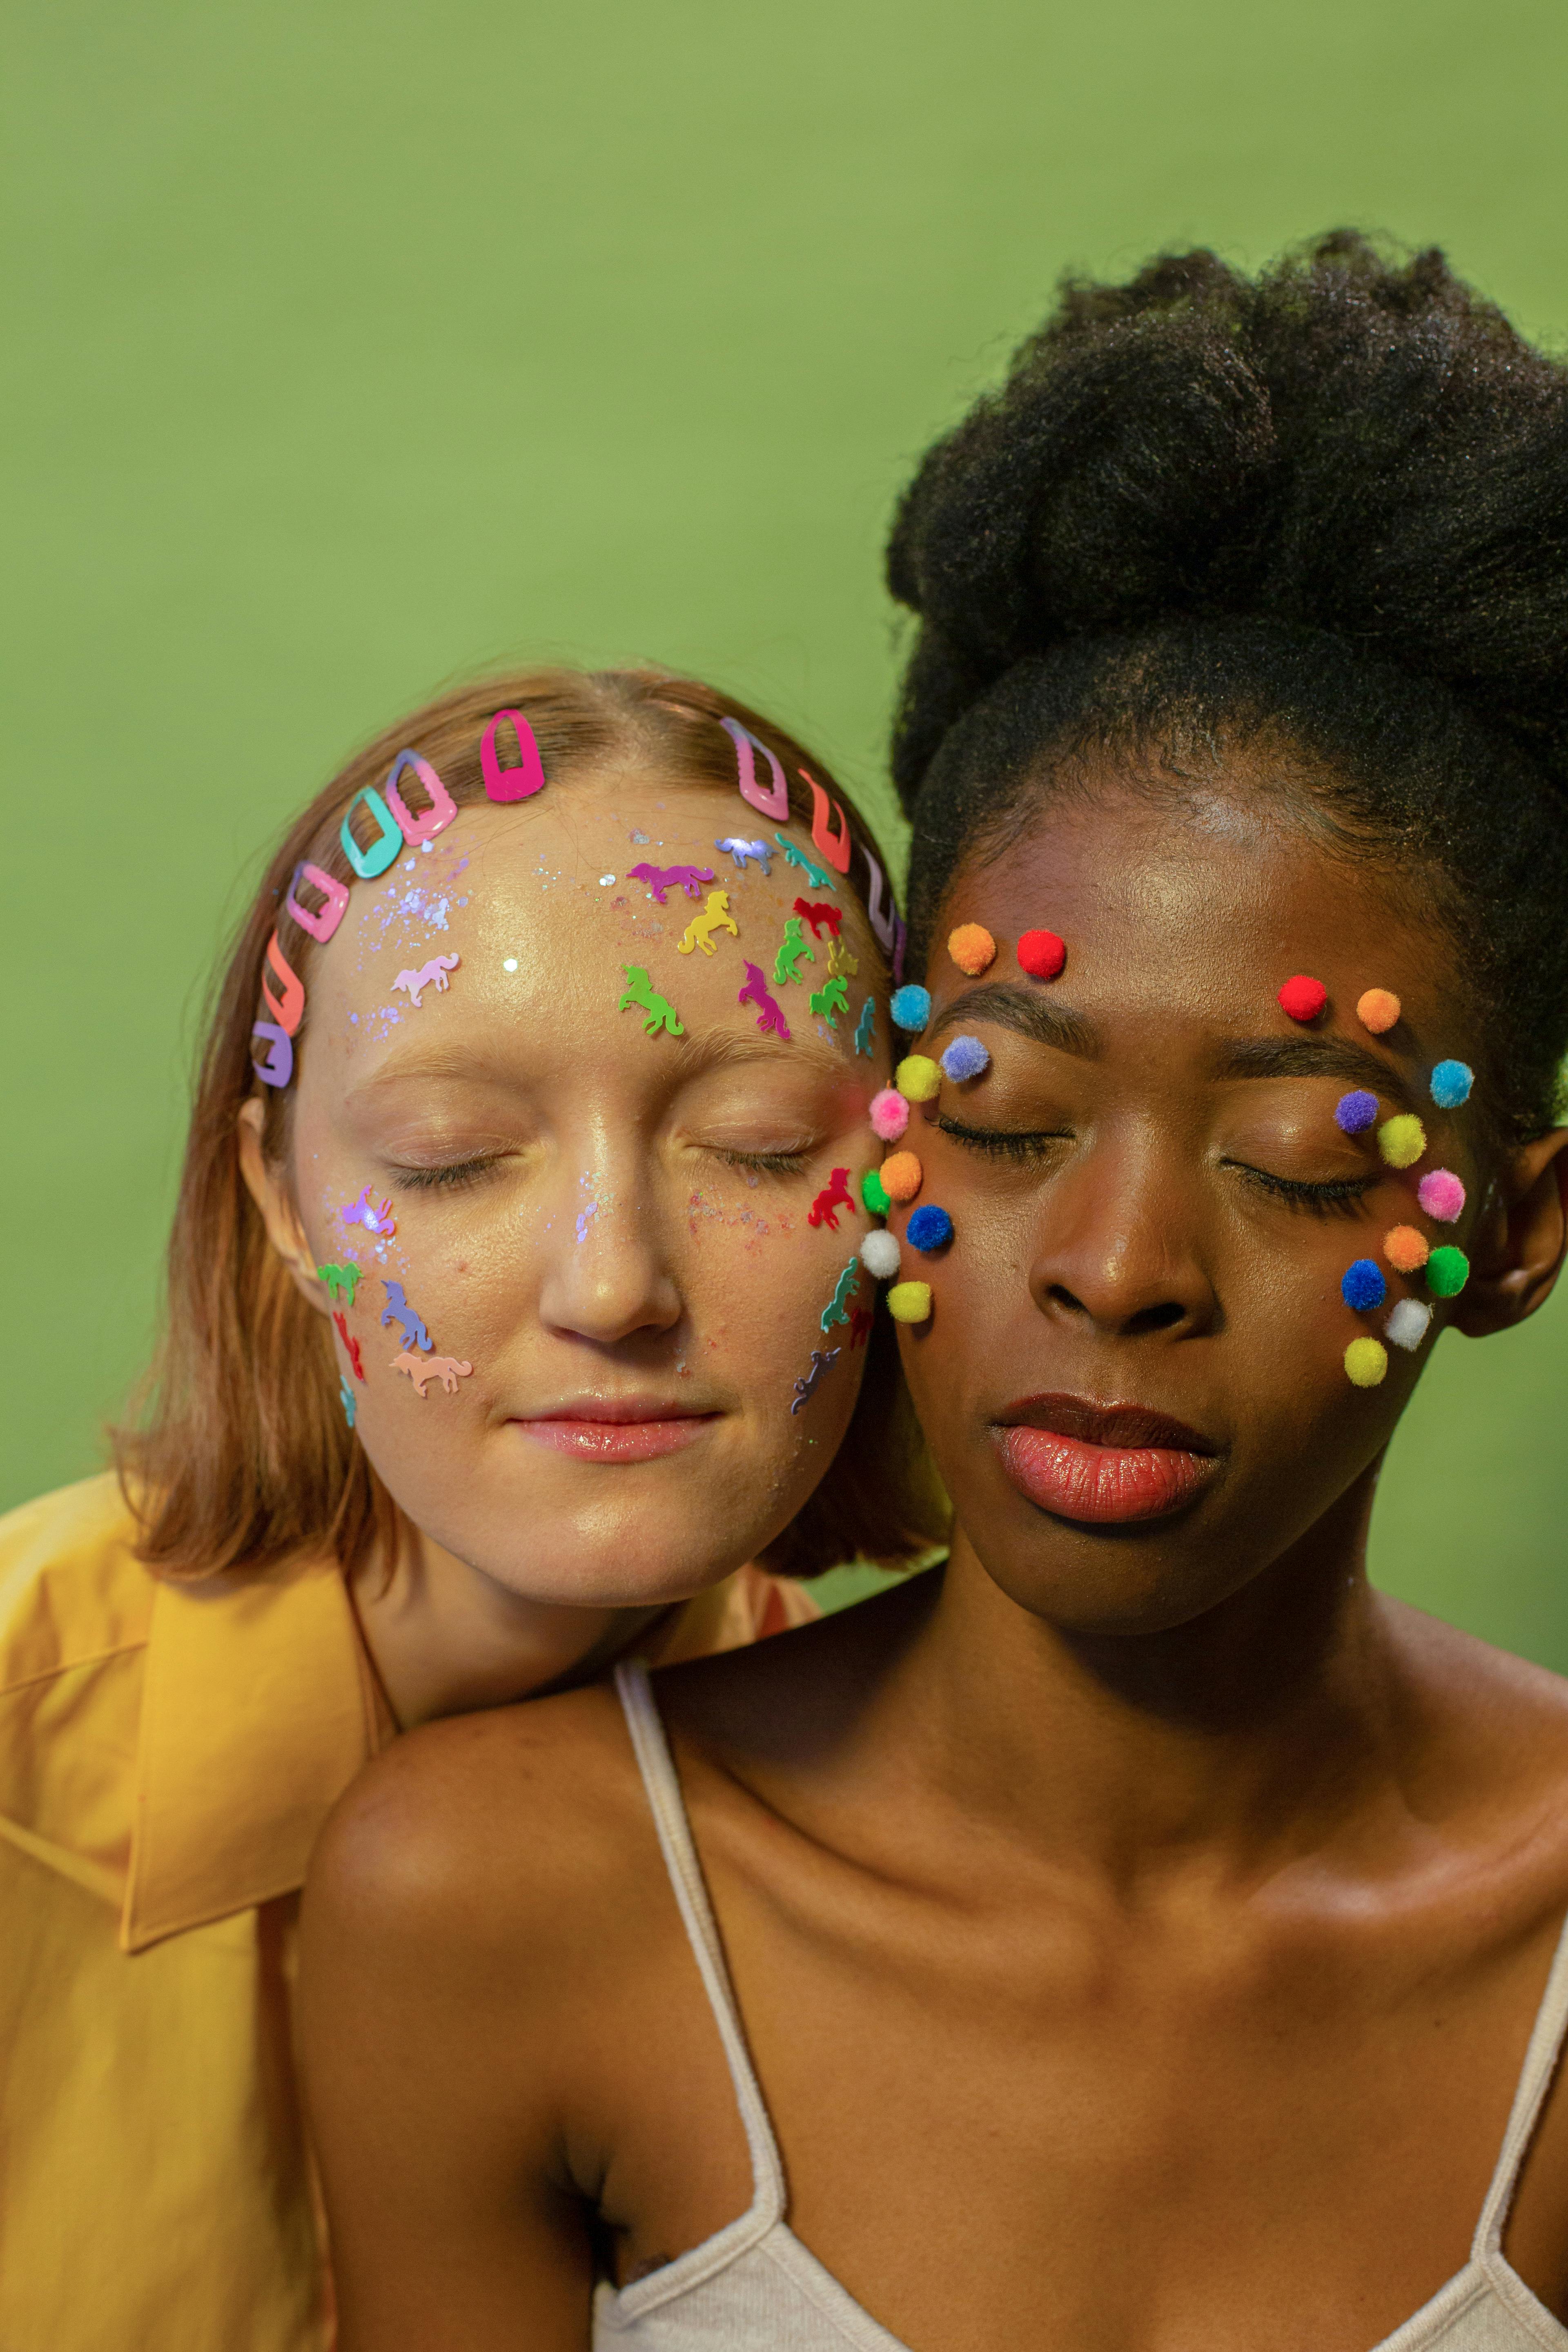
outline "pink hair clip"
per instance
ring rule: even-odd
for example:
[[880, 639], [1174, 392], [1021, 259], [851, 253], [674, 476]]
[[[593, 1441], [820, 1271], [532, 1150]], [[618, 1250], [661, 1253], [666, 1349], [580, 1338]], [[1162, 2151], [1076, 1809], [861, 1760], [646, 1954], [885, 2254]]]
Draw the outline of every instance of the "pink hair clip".
[[[305, 860], [295, 866], [284, 907], [303, 929], [322, 944], [332, 937], [349, 903], [349, 889], [321, 867]], [[300, 901], [298, 894], [301, 882], [308, 883], [321, 893], [326, 904], [313, 912]]]
[[[786, 820], [789, 814], [787, 785], [783, 767], [772, 750], [740, 722], [725, 715], [719, 721], [736, 745], [738, 788], [742, 798], [762, 814], [777, 821]], [[767, 762], [773, 782], [771, 790], [762, 786], [756, 778], [754, 752], [760, 751]]]
[[[406, 842], [416, 848], [435, 838], [457, 816], [457, 806], [434, 767], [415, 751], [406, 748], [397, 755], [384, 786], [384, 796]], [[421, 815], [411, 814], [399, 790], [399, 780], [409, 772], [417, 778], [431, 804]]]
[[[534, 795], [546, 782], [537, 741], [529, 721], [521, 712], [509, 708], [494, 713], [481, 737], [480, 761], [486, 796], [493, 803], [507, 803]], [[519, 747], [519, 762], [515, 767], [501, 767], [497, 744], [497, 730], [503, 719], [512, 722]]]

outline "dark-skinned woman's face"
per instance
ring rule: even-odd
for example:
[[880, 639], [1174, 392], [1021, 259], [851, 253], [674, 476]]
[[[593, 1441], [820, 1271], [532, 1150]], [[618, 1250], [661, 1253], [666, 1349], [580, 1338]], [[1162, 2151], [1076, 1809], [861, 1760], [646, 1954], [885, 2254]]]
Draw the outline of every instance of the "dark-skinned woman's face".
[[[935, 1056], [961, 1033], [984, 1043], [990, 1067], [915, 1109], [905, 1141], [924, 1168], [919, 1201], [950, 1212], [952, 1244], [924, 1259], [904, 1242], [902, 1277], [930, 1280], [934, 1311], [902, 1334], [908, 1377], [965, 1537], [997, 1583], [1026, 1608], [1078, 1631], [1152, 1631], [1188, 1621], [1244, 1584], [1308, 1535], [1375, 1464], [1446, 1321], [1479, 1331], [1527, 1311], [1549, 1290], [1563, 1235], [1550, 1144], [1507, 1160], [1489, 1152], [1480, 1088], [1465, 1109], [1438, 1109], [1428, 1083], [1438, 1060], [1485, 1063], [1456, 954], [1411, 875], [1336, 856], [1310, 813], [1222, 782], [1207, 793], [1166, 800], [1116, 791], [1044, 803], [1026, 834], [996, 860], [961, 870], [942, 909], [929, 963], [931, 1025], [911, 1049]], [[1444, 1303], [1390, 1263], [1384, 1236], [1401, 1224], [1478, 1259], [1468, 1295]], [[1381, 1157], [1375, 1129], [1342, 1133], [1335, 1106], [1354, 1088], [1376, 1094], [1378, 1123], [1408, 1110], [1424, 1122], [1427, 1150], [1405, 1171]], [[1457, 1223], [1438, 1224], [1416, 1202], [1420, 1179], [1439, 1167], [1458, 1176], [1468, 1197]], [[963, 922], [984, 926], [999, 950], [988, 971], [970, 979], [947, 952], [948, 933]], [[1019, 969], [1016, 941], [1038, 928], [1066, 941], [1066, 969], [1047, 983]], [[1329, 1005], [1310, 1024], [1289, 1018], [1277, 992], [1295, 973], [1321, 981]], [[1374, 1260], [1387, 1288], [1375, 1311], [1353, 1312], [1341, 1281], [1356, 1259]], [[1388, 1314], [1405, 1297], [1436, 1310], [1414, 1353], [1387, 1340]], [[1358, 1336], [1382, 1340], [1389, 1363], [1381, 1385], [1353, 1386], [1343, 1358]], [[1372, 987], [1397, 994], [1404, 1017], [1383, 1035], [1361, 1024], [1356, 1003]], [[902, 1241], [910, 1209], [889, 1219]]]

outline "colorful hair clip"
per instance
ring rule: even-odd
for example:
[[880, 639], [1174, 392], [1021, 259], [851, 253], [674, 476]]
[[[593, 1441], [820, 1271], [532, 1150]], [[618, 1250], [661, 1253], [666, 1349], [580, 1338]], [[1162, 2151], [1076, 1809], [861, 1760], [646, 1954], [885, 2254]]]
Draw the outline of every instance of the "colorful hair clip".
[[1378, 1097], [1365, 1089], [1356, 1089], [1342, 1096], [1337, 1103], [1334, 1113], [1335, 1123], [1347, 1136], [1362, 1133], [1375, 1123], [1379, 1108]]
[[848, 1302], [858, 1290], [859, 1280], [859, 1265], [857, 1258], [851, 1258], [844, 1268], [837, 1281], [833, 1297], [821, 1315], [821, 1328], [825, 1335], [837, 1324], [848, 1324]]
[[1385, 1336], [1390, 1342], [1412, 1353], [1421, 1346], [1433, 1318], [1434, 1310], [1428, 1303], [1404, 1297], [1395, 1304], [1384, 1326]]
[[897, 926], [897, 915], [889, 891], [885, 908], [883, 902], [884, 877], [879, 861], [866, 850], [868, 878], [867, 908], [869, 924], [885, 954], [893, 950]]
[[292, 1043], [289, 1033], [278, 1024], [258, 1021], [251, 1031], [252, 1043], [259, 1036], [268, 1041], [267, 1056], [259, 1062], [253, 1061], [255, 1075], [262, 1083], [274, 1087], [287, 1087], [291, 1081], [294, 1061]]
[[1386, 1375], [1388, 1365], [1387, 1353], [1381, 1342], [1372, 1337], [1363, 1335], [1352, 1340], [1345, 1349], [1342, 1360], [1346, 1374], [1353, 1384], [1360, 1388], [1370, 1388], [1380, 1384]]
[[713, 934], [722, 931], [738, 938], [738, 924], [730, 913], [728, 890], [720, 888], [709, 891], [704, 911], [691, 919], [677, 949], [678, 953], [689, 954], [698, 948], [710, 959], [716, 953]]
[[1382, 1305], [1386, 1294], [1386, 1285], [1381, 1270], [1373, 1259], [1362, 1258], [1352, 1263], [1342, 1278], [1341, 1289], [1344, 1303], [1355, 1312], [1369, 1312]]
[[1423, 1177], [1417, 1187], [1417, 1199], [1422, 1210], [1436, 1223], [1455, 1223], [1463, 1212], [1466, 1202], [1466, 1189], [1461, 1180], [1447, 1169], [1435, 1169]]
[[936, 1204], [925, 1204], [910, 1214], [906, 1228], [906, 1238], [911, 1246], [928, 1255], [944, 1247], [952, 1240], [953, 1227], [950, 1213]]
[[[366, 880], [374, 879], [393, 864], [405, 845], [403, 832], [380, 792], [374, 786], [364, 786], [355, 794], [349, 803], [340, 824], [340, 840], [344, 853], [358, 877]], [[363, 803], [377, 825], [377, 839], [368, 849], [361, 849], [353, 831], [354, 811]]]
[[909, 1123], [910, 1101], [894, 1087], [884, 1087], [874, 1097], [869, 1107], [869, 1120], [874, 1132], [884, 1142], [897, 1141], [903, 1134]]
[[1391, 1265], [1401, 1273], [1411, 1274], [1425, 1265], [1430, 1255], [1430, 1245], [1426, 1236], [1413, 1226], [1400, 1224], [1389, 1230], [1384, 1240], [1384, 1251]]
[[847, 876], [849, 870], [853, 845], [849, 827], [842, 805], [835, 800], [830, 803], [837, 820], [838, 830], [836, 835], [829, 824], [829, 795], [805, 771], [802, 769], [798, 772], [810, 789], [813, 799], [812, 839], [815, 845], [840, 876]]
[[404, 1287], [401, 1282], [384, 1280], [383, 1286], [387, 1295], [387, 1303], [379, 1318], [382, 1327], [395, 1320], [404, 1333], [405, 1346], [428, 1352], [433, 1345], [427, 1330], [417, 1312], [409, 1307]]
[[807, 1224], [816, 1228], [826, 1228], [837, 1233], [838, 1229], [837, 1209], [842, 1206], [853, 1212], [855, 1204], [847, 1187], [848, 1168], [836, 1168], [831, 1171], [829, 1184], [818, 1192], [807, 1214]]
[[1022, 970], [1032, 977], [1045, 981], [1054, 980], [1065, 967], [1067, 952], [1065, 942], [1051, 930], [1035, 929], [1024, 933], [1017, 941], [1016, 959]]
[[[278, 935], [275, 930], [268, 940], [260, 984], [262, 996], [276, 1021], [291, 1038], [297, 1032], [306, 1005], [304, 986], [282, 952]], [[281, 999], [274, 994], [268, 980], [267, 966], [270, 967], [282, 984], [283, 992]]]
[[923, 1178], [923, 1169], [918, 1157], [911, 1151], [905, 1150], [892, 1155], [883, 1162], [878, 1172], [883, 1192], [889, 1202], [904, 1203], [913, 1199], [920, 1190]]
[[854, 1049], [857, 1055], [863, 1054], [869, 1058], [874, 1057], [875, 1021], [875, 1002], [873, 997], [868, 996], [863, 1004], [854, 1034]]
[[[458, 807], [434, 767], [418, 753], [408, 748], [399, 752], [383, 789], [385, 800], [409, 846], [419, 847], [435, 839], [456, 818]], [[404, 775], [414, 775], [422, 786], [431, 805], [420, 814], [410, 814], [399, 787]]]
[[425, 1357], [405, 1349], [391, 1360], [390, 1369], [408, 1374], [422, 1401], [430, 1382], [438, 1379], [446, 1393], [456, 1394], [458, 1380], [470, 1376], [473, 1369], [470, 1361], [434, 1356]]
[[[784, 770], [774, 752], [737, 719], [725, 716], [719, 721], [734, 743], [737, 756], [738, 787], [742, 797], [760, 813], [776, 822], [789, 818], [788, 790]], [[760, 751], [767, 763], [772, 779], [772, 789], [763, 787], [756, 779], [754, 753]]]
[[1396, 1025], [1401, 1017], [1402, 1008], [1399, 996], [1383, 988], [1371, 988], [1360, 996], [1356, 1006], [1357, 1017], [1368, 1031], [1375, 1034], [1382, 1034]]
[[1426, 1148], [1426, 1138], [1422, 1121], [1414, 1114], [1405, 1113], [1393, 1116], [1377, 1129], [1378, 1149], [1385, 1163], [1396, 1169], [1406, 1169], [1421, 1158]]
[[888, 1309], [895, 1320], [910, 1325], [928, 1320], [931, 1312], [931, 1290], [928, 1284], [915, 1280], [897, 1283], [885, 1293]]
[[715, 840], [714, 845], [719, 851], [731, 855], [738, 873], [744, 874], [748, 862], [761, 866], [764, 878], [771, 878], [771, 857], [773, 853], [771, 845], [764, 840], [748, 840], [737, 835]]
[[989, 968], [996, 954], [995, 941], [987, 929], [974, 922], [958, 926], [950, 935], [947, 942], [948, 951], [952, 961], [970, 977], [976, 977]]
[[745, 964], [746, 980], [738, 995], [737, 1003], [750, 1003], [758, 1008], [757, 1027], [765, 1034], [773, 1032], [787, 1042], [791, 1036], [791, 1032], [782, 1009], [768, 991], [763, 974], [759, 967], [748, 961]]
[[[329, 940], [336, 930], [349, 902], [349, 888], [319, 866], [305, 860], [296, 866], [285, 900], [285, 908], [306, 931], [321, 944]], [[301, 883], [308, 883], [321, 892], [325, 902], [320, 910], [312, 911], [300, 903], [298, 894]]]
[[813, 1396], [821, 1381], [836, 1364], [842, 1350], [838, 1346], [827, 1351], [813, 1349], [811, 1352], [811, 1371], [794, 1381], [794, 1400], [790, 1408], [792, 1416], [799, 1413]]
[[872, 1214], [886, 1215], [894, 1204], [882, 1183], [879, 1171], [874, 1169], [865, 1172], [860, 1181], [861, 1196], [864, 1206]]
[[927, 1056], [915, 1054], [900, 1061], [895, 1073], [895, 1086], [910, 1102], [925, 1102], [932, 1099], [939, 1094], [942, 1077], [941, 1065]]
[[[480, 764], [486, 795], [493, 803], [505, 804], [531, 796], [543, 788], [546, 781], [537, 740], [528, 719], [518, 709], [507, 709], [495, 712], [486, 726], [480, 741]], [[520, 753], [517, 766], [502, 768], [499, 755], [498, 730], [503, 720], [512, 723]]]
[[622, 967], [627, 984], [618, 1002], [617, 1012], [637, 1007], [645, 1013], [644, 1030], [647, 1037], [657, 1036], [662, 1031], [675, 1037], [684, 1036], [686, 1032], [668, 1000], [655, 991], [646, 967], [635, 966]]
[[1470, 1268], [1468, 1259], [1464, 1251], [1454, 1245], [1443, 1245], [1432, 1251], [1426, 1262], [1426, 1276], [1428, 1286], [1434, 1296], [1446, 1298], [1458, 1296], [1467, 1284]]
[[883, 1229], [878, 1229], [867, 1234], [860, 1246], [859, 1260], [866, 1272], [878, 1281], [889, 1280], [898, 1274], [900, 1259], [900, 1245], [895, 1236]]
[[951, 1081], [966, 1082], [980, 1076], [989, 1067], [991, 1056], [979, 1038], [963, 1034], [952, 1040], [941, 1056], [941, 1067]]
[[930, 1022], [931, 999], [927, 989], [915, 984], [908, 984], [898, 989], [890, 1001], [890, 1017], [895, 1027], [910, 1034], [919, 1034]]
[[1473, 1073], [1468, 1066], [1458, 1060], [1446, 1059], [1437, 1064], [1431, 1074], [1430, 1087], [1431, 1097], [1436, 1106], [1445, 1109], [1458, 1108], [1468, 1100], [1473, 1086]]
[[398, 973], [392, 985], [394, 993], [401, 990], [409, 995], [414, 1010], [420, 1007], [424, 989], [433, 987], [440, 993], [448, 990], [448, 973], [460, 964], [460, 955], [437, 955], [416, 971], [408, 970]]
[[1308, 975], [1299, 974], [1288, 980], [1278, 992], [1277, 1000], [1283, 1011], [1295, 1022], [1305, 1024], [1317, 1020], [1328, 1002], [1328, 992], [1321, 982]]

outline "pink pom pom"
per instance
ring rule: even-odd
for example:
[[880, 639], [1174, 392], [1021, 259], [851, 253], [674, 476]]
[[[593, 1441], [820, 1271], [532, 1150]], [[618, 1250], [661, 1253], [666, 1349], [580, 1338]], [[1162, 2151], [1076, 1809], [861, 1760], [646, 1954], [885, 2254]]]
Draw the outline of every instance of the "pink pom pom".
[[1443, 1169], [1430, 1171], [1421, 1181], [1417, 1192], [1419, 1204], [1425, 1213], [1437, 1222], [1449, 1223], [1456, 1222], [1464, 1210], [1467, 1196], [1463, 1181], [1451, 1171]]
[[877, 1136], [885, 1141], [895, 1141], [905, 1133], [910, 1115], [910, 1105], [907, 1099], [893, 1087], [881, 1089], [873, 1098], [869, 1111], [870, 1122]]

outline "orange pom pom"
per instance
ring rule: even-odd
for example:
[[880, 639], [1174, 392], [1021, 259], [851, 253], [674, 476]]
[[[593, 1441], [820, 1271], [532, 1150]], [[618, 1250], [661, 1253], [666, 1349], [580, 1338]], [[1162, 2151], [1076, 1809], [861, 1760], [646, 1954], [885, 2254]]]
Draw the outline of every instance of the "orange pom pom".
[[1371, 1033], [1380, 1034], [1389, 1030], [1400, 1021], [1402, 1011], [1401, 1002], [1396, 994], [1381, 988], [1373, 988], [1363, 992], [1356, 1005], [1357, 1015], [1363, 1026]]
[[977, 976], [987, 969], [996, 957], [995, 940], [984, 927], [972, 923], [960, 926], [951, 933], [947, 944], [952, 960], [969, 976]]
[[1384, 1235], [1384, 1251], [1390, 1264], [1399, 1272], [1409, 1275], [1426, 1264], [1431, 1245], [1418, 1230], [1409, 1225], [1397, 1225]]
[[883, 1162], [879, 1172], [883, 1188], [892, 1202], [901, 1203], [913, 1199], [920, 1190], [923, 1180], [922, 1165], [912, 1151], [900, 1151]]

